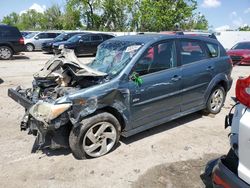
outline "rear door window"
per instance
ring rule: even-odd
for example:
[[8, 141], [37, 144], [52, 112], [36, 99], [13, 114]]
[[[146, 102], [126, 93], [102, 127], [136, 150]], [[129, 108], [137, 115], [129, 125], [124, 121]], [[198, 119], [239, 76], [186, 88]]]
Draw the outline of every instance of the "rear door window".
[[47, 38], [54, 38], [59, 34], [55, 33], [48, 33], [47, 36]]
[[214, 57], [218, 57], [219, 55], [219, 46], [217, 44], [207, 43], [205, 44], [207, 45], [209, 52], [209, 57], [214, 58]]
[[207, 56], [206, 52], [203, 47], [202, 43], [200, 41], [190, 40], [181, 40], [180, 43], [180, 52], [182, 65], [183, 65], [191, 63], [202, 60], [207, 58]]
[[41, 33], [37, 35], [39, 38], [40, 39], [44, 39], [48, 38], [48, 34], [46, 33]]
[[90, 37], [92, 38], [91, 39], [93, 42], [102, 41], [102, 37], [99, 35], [94, 35]]
[[81, 38], [84, 42], [90, 42], [90, 37], [88, 36], [83, 35]]

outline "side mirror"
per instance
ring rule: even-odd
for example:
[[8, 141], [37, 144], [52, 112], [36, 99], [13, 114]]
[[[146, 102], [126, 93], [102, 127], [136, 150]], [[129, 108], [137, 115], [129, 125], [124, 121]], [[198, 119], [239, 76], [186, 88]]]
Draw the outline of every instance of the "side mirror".
[[37, 36], [33, 38], [36, 40], [39, 40], [39, 37]]
[[80, 38], [79, 43], [83, 43], [85, 42], [81, 39]]
[[131, 80], [138, 86], [142, 85], [143, 81], [142, 79], [137, 72], [133, 72], [130, 77]]

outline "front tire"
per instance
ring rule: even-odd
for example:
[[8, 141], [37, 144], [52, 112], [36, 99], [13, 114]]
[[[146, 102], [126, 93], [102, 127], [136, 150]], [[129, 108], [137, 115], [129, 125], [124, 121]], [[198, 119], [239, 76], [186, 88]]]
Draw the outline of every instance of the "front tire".
[[212, 91], [208, 99], [206, 106], [205, 112], [207, 113], [216, 114], [220, 112], [222, 107], [223, 107], [225, 101], [226, 95], [225, 89], [221, 86], [216, 86]]
[[119, 121], [111, 114], [106, 112], [103, 112], [86, 118], [81, 121], [79, 126], [72, 128], [69, 138], [70, 147], [75, 158], [79, 159], [92, 158], [96, 158], [104, 155], [108, 153], [113, 150], [119, 141], [121, 128]]
[[0, 46], [0, 59], [4, 60], [8, 60], [12, 58], [13, 54], [13, 50], [7, 46]]

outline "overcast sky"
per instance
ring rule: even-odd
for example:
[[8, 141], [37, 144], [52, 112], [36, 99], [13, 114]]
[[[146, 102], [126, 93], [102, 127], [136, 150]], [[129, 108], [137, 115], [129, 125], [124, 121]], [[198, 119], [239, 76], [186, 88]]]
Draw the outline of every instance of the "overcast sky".
[[[250, 0], [197, 0], [198, 4], [198, 11], [205, 15], [209, 22], [209, 25], [213, 26], [213, 29], [234, 29], [240, 27], [238, 26], [250, 25]], [[9, 1], [3, 0], [5, 1], [1, 1], [0, 10], [0, 19], [12, 12], [16, 12], [19, 13], [24, 12], [29, 9], [34, 9], [40, 12], [42, 12], [56, 2], [61, 8], [65, 4], [65, 0], [21, 0], [23, 1], [17, 0], [7, 0]]]

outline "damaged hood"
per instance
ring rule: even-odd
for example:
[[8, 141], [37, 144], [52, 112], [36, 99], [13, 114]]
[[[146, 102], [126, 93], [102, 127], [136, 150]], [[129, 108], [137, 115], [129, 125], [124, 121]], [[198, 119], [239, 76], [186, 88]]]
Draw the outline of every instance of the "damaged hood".
[[74, 66], [80, 69], [78, 72], [75, 72], [76, 77], [77, 76], [95, 76], [100, 77], [105, 76], [108, 74], [93, 69], [89, 67], [81, 62], [79, 60], [76, 56], [74, 52], [74, 50], [68, 49], [63, 48], [60, 54], [58, 55], [56, 55], [48, 61], [42, 69], [38, 72], [34, 74], [34, 77], [49, 77], [49, 76], [58, 66], [62, 66], [66, 64], [69, 64]]

